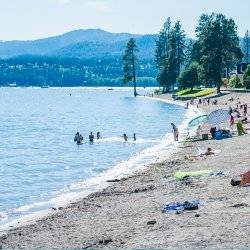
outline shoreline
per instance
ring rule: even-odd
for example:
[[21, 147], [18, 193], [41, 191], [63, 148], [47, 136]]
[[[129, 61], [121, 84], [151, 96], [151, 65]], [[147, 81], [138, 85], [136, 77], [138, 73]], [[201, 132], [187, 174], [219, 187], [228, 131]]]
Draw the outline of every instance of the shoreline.
[[[0, 225], [0, 236], [4, 234], [8, 231], [17, 229], [21, 227], [32, 225], [38, 221], [45, 219], [47, 217], [55, 215], [58, 211], [69, 206], [73, 203], [77, 203], [91, 195], [97, 192], [103, 191], [105, 189], [109, 187], [119, 180], [130, 178], [138, 173], [142, 173], [148, 169], [152, 164], [161, 164], [161, 162], [171, 157], [172, 154], [177, 153], [178, 149], [178, 145], [167, 145], [170, 146], [171, 153], [167, 156], [158, 155], [152, 162], [148, 162], [139, 167], [137, 163], [138, 169], [131, 170], [127, 173], [123, 171], [117, 176], [112, 176], [108, 177], [109, 173], [112, 172], [121, 165], [123, 165], [123, 162], [108, 169], [102, 174], [84, 181], [83, 182], [86, 187], [90, 186], [100, 178], [99, 186], [95, 190], [89, 191], [84, 191], [77, 193], [68, 193], [62, 194], [66, 198], [56, 197], [51, 200], [45, 202], [53, 204], [53, 206], [47, 208], [39, 211], [24, 215], [20, 218], [12, 220], [4, 224]], [[180, 126], [182, 130], [186, 130], [186, 127], [189, 120], [196, 116], [199, 111], [196, 107], [187, 111]], [[147, 98], [150, 100], [158, 101], [175, 105], [184, 106], [184, 103], [168, 99], [156, 98], [157, 97], [138, 96], [141, 98]], [[151, 150], [155, 147], [158, 147], [167, 140], [168, 141], [167, 137], [172, 137], [172, 133], [166, 133], [163, 137], [159, 143], [151, 147], [144, 149], [140, 154], [146, 151]], [[138, 154], [124, 161], [126, 163], [133, 159], [137, 158], [140, 155]], [[34, 206], [33, 204], [29, 204], [22, 207]], [[106, 174], [106, 178], [104, 177]]]
[[[40, 247], [51, 248], [162, 248], [198, 248], [213, 247], [220, 248], [224, 247], [237, 249], [250, 246], [250, 242], [248, 234], [250, 227], [249, 210], [250, 198], [248, 193], [249, 188], [230, 187], [230, 177], [239, 172], [248, 170], [250, 162], [248, 156], [250, 149], [241, 150], [248, 145], [249, 135], [220, 141], [187, 142], [180, 144], [179, 151], [170, 158], [159, 163], [151, 164], [146, 170], [119, 181], [101, 191], [96, 192], [46, 218], [40, 220], [34, 224], [10, 230], [0, 240], [3, 248], [36, 248]], [[222, 177], [204, 177], [195, 179], [189, 184], [176, 182], [173, 176], [177, 170], [192, 170], [211, 169], [215, 171], [223, 170], [226, 174]], [[199, 210], [187, 212], [178, 215], [170, 213], [164, 214], [161, 211], [162, 206], [169, 202], [190, 200], [199, 199], [204, 200], [204, 205]], [[221, 154], [193, 161], [184, 158], [187, 153], [193, 154], [199, 148], [207, 147], [208, 145], [215, 149], [221, 149]], [[226, 148], [234, 147], [234, 155]], [[247, 204], [241, 206], [233, 207], [238, 204]], [[236, 163], [240, 161], [241, 167]]]

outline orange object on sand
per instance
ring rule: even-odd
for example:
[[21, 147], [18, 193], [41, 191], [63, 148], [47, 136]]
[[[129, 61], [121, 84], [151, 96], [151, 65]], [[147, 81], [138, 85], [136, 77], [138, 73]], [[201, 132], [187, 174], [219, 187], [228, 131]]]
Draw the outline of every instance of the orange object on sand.
[[243, 174], [241, 174], [241, 180], [240, 185], [242, 186], [246, 185], [250, 185], [250, 171], [247, 172]]

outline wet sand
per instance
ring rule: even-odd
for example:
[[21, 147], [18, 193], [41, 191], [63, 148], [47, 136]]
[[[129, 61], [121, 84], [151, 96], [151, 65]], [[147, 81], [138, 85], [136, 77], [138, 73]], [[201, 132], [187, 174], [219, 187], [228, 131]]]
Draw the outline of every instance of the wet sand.
[[[115, 183], [111, 186], [104, 190], [90, 195], [84, 199], [58, 211], [54, 214], [40, 220], [34, 224], [10, 230], [0, 237], [0, 245], [4, 248], [117, 248], [187, 248], [191, 249], [212, 248], [242, 249], [250, 247], [250, 187], [231, 187], [230, 182], [231, 178], [240, 173], [250, 170], [250, 134], [219, 141], [212, 140], [206, 141], [179, 143], [180, 151], [161, 163], [151, 165], [147, 170]], [[164, 204], [177, 201], [200, 199], [205, 204], [197, 210], [184, 212], [180, 214], [172, 213], [162, 213], [161, 209]], [[174, 172], [181, 170], [205, 170], [224, 171], [225, 176], [213, 176], [193, 178], [190, 182], [177, 182], [174, 178]], [[222, 151], [217, 155], [209, 156], [195, 160], [184, 159], [186, 154], [197, 154], [198, 149], [204, 149], [208, 147]], [[233, 94], [217, 98], [220, 104], [226, 107], [224, 103], [232, 96], [238, 97], [246, 102], [250, 102], [250, 94]], [[212, 106], [203, 107], [207, 112], [217, 107]]]

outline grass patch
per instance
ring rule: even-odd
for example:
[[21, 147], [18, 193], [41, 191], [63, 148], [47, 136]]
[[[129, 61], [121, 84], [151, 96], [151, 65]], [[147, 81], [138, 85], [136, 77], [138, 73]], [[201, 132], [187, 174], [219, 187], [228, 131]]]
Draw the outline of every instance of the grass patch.
[[177, 95], [180, 97], [188, 97], [193, 98], [202, 97], [215, 93], [215, 89], [211, 88], [208, 88], [204, 89], [193, 89], [191, 92], [191, 89], [187, 89], [177, 92]]

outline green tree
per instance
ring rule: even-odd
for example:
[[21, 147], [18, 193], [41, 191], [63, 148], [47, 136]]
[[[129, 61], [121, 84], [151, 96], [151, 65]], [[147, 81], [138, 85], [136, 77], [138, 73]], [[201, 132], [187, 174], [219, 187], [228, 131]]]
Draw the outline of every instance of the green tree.
[[133, 81], [134, 89], [134, 95], [135, 97], [139, 94], [137, 94], [136, 85], [136, 63], [137, 61], [136, 52], [138, 52], [138, 50], [135, 39], [133, 38], [132, 38], [128, 41], [123, 57], [123, 74], [124, 72], [123, 79], [124, 83], [128, 84], [129, 82]]
[[250, 89], [250, 65], [248, 65], [247, 69], [244, 74], [243, 78], [243, 82], [244, 86], [248, 89]]
[[[157, 79], [160, 85], [163, 86], [163, 91], [166, 92], [170, 90], [171, 86], [173, 86], [181, 70], [181, 67], [184, 62], [185, 58], [185, 34], [183, 30], [179, 21], [178, 20], [172, 28], [171, 25], [170, 19], [168, 19], [159, 35], [156, 45], [157, 46], [156, 51], [156, 62], [158, 69], [158, 74]], [[165, 41], [165, 43], [162, 42]]]
[[243, 41], [243, 45], [244, 59], [243, 58], [244, 62], [249, 63], [250, 63], [250, 38], [249, 31], [248, 29], [244, 37]]
[[172, 86], [175, 82], [176, 84], [177, 79], [180, 74], [181, 70], [181, 66], [184, 64], [185, 60], [185, 48], [186, 50], [185, 41], [185, 33], [181, 26], [180, 22], [178, 21], [177, 21], [174, 26], [171, 30], [169, 44], [169, 58], [168, 62], [169, 72], [169, 82]]
[[163, 92], [167, 91], [169, 87], [168, 86], [166, 70], [167, 70], [166, 65], [169, 55], [169, 43], [171, 27], [171, 19], [167, 18], [166, 22], [164, 23], [163, 27], [160, 32], [156, 41], [155, 57], [156, 67], [157, 65], [158, 74], [157, 79], [159, 83], [163, 88]]
[[185, 89], [186, 88], [191, 88], [192, 91], [194, 87], [199, 85], [199, 75], [200, 65], [196, 62], [192, 62], [186, 69], [182, 71], [182, 72], [178, 78], [178, 80], [180, 83], [180, 87]]
[[209, 15], [203, 14], [200, 18], [199, 23], [196, 29], [196, 33], [200, 50], [199, 52], [200, 56], [199, 61], [203, 69], [203, 80], [206, 85], [212, 83], [217, 85], [217, 91], [219, 94], [222, 81], [222, 78], [225, 73], [225, 70], [230, 71], [229, 70], [237, 61], [242, 59], [243, 55], [239, 45], [239, 38], [237, 34], [237, 27], [233, 19], [227, 19], [224, 15], [220, 14], [214, 14]]

